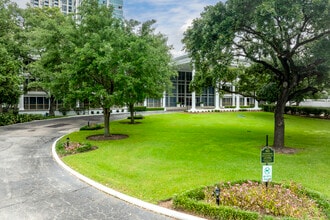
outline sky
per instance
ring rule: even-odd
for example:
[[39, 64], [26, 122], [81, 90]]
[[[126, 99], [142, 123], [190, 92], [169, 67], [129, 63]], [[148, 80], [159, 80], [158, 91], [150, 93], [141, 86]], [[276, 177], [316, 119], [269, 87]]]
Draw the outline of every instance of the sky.
[[[133, 19], [142, 22], [153, 19], [157, 21], [154, 27], [156, 28], [156, 32], [160, 32], [168, 37], [168, 45], [172, 45], [174, 49], [171, 52], [174, 58], [185, 54], [183, 50], [183, 46], [181, 42], [184, 32], [194, 19], [200, 17], [200, 13], [203, 12], [205, 6], [210, 5], [214, 5], [221, 0], [124, 0], [124, 7], [123, 5], [124, 15], [125, 19]], [[30, 0], [11, 0], [16, 3], [22, 8], [24, 8], [26, 4]]]

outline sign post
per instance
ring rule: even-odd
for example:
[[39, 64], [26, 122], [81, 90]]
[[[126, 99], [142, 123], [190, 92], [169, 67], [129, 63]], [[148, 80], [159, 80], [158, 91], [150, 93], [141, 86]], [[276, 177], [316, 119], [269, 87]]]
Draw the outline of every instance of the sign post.
[[261, 151], [261, 163], [266, 163], [266, 165], [269, 163], [274, 163], [274, 151], [271, 147], [267, 146], [265, 146]]
[[260, 160], [262, 164], [266, 164], [267, 165], [263, 165], [262, 172], [262, 182], [264, 182], [266, 183], [266, 187], [268, 186], [268, 182], [272, 181], [272, 166], [267, 164], [272, 163], [274, 163], [275, 159], [275, 152], [272, 148], [268, 146], [268, 135], [266, 135], [266, 145], [261, 151]]
[[266, 182], [266, 184], [272, 180], [272, 166], [270, 165], [263, 165], [263, 169], [262, 180], [264, 182]]

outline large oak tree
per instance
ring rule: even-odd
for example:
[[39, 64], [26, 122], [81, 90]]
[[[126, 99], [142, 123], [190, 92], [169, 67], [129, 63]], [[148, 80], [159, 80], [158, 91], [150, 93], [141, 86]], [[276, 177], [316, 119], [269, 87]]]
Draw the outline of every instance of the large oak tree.
[[220, 2], [214, 6], [206, 7], [200, 18], [194, 20], [193, 24], [186, 32], [183, 40], [197, 70], [197, 79], [203, 79], [203, 74], [212, 75], [215, 82], [225, 80], [228, 67], [233, 61], [245, 59], [252, 63], [260, 64], [269, 72], [271, 80], [275, 83], [278, 89], [274, 119], [274, 147], [283, 148], [285, 129], [283, 113], [286, 103], [303, 94], [316, 92], [328, 86], [330, 81], [329, 71], [330, 31], [330, 2], [326, 0], [235, 0], [229, 0], [225, 3]]

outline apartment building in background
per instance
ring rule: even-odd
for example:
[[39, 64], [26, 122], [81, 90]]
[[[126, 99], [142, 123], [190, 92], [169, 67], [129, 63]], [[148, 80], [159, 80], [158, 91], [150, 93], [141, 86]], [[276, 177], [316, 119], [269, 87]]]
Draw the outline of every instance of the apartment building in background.
[[[30, 0], [30, 3], [32, 7], [59, 7], [62, 13], [66, 14], [73, 13], [77, 13], [80, 5], [83, 0]], [[99, 4], [103, 4], [109, 6], [107, 7], [112, 6], [114, 10], [114, 17], [121, 19], [123, 19], [124, 18], [123, 13], [123, 0], [98, 0]]]

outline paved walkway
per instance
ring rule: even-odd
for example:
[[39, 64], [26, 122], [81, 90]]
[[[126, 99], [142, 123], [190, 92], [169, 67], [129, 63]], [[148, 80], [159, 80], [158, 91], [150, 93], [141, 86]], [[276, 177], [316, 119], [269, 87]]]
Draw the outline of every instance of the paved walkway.
[[83, 125], [86, 125], [88, 120], [96, 122], [102, 120], [102, 116], [93, 116], [89, 117], [77, 117], [43, 121], [0, 127], [0, 220], [22, 220], [31, 219], [36, 220], [43, 219], [63, 219], [67, 220], [74, 219], [126, 219], [138, 220], [153, 219], [157, 220], [170, 219], [174, 219], [144, 209], [128, 203], [104, 193], [79, 180], [58, 165], [53, 159], [51, 151], [52, 144], [58, 137], [71, 132]]

